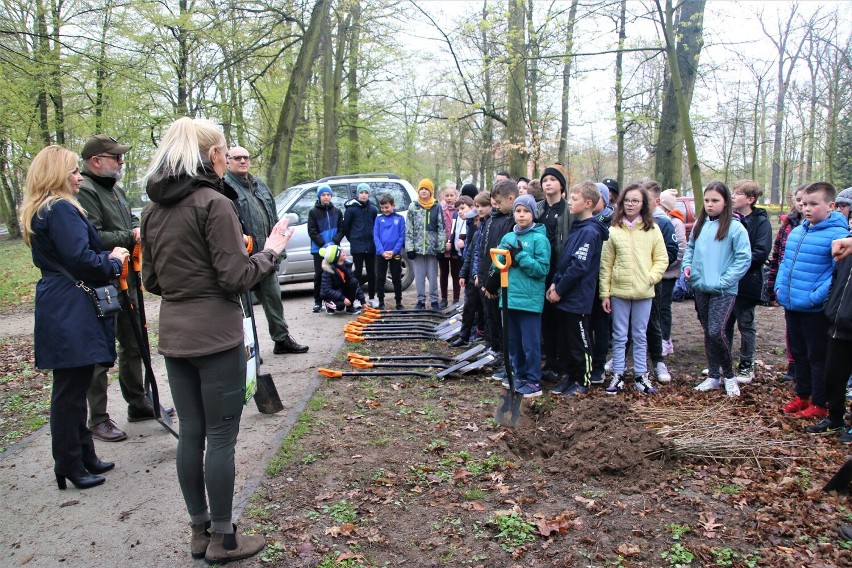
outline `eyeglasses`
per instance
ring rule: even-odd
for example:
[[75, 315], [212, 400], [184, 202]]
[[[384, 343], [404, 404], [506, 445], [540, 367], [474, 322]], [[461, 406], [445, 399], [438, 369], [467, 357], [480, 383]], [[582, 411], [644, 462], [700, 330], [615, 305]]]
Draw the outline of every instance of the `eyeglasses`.
[[242, 155], [240, 156], [228, 156], [229, 159], [236, 161], [250, 161], [250, 157], [247, 155]]
[[118, 162], [122, 162], [123, 160], [123, 155], [119, 154], [120, 155], [106, 154], [98, 154], [100, 155], [96, 155], [96, 157], [106, 158], [110, 158], [114, 159]]
[[640, 199], [626, 199], [622, 202], [626, 205], [637, 205], [642, 204], [642, 200]]

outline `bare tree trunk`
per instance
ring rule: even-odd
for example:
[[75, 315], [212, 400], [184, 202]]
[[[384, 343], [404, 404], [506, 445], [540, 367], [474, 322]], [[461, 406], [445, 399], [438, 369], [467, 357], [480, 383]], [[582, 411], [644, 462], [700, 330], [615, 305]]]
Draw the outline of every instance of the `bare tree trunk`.
[[626, 37], [626, 0], [621, 0], [619, 16], [618, 32], [619, 36], [616, 58], [615, 81], [615, 111], [617, 154], [617, 171], [616, 178], [619, 184], [619, 187], [623, 187], [624, 173], [624, 144], [626, 132], [626, 128], [622, 109], [623, 101], [622, 71], [623, 61], [623, 50]]
[[[682, 102], [687, 112], [690, 106], [694, 87], [697, 76], [698, 62], [703, 43], [703, 13], [706, 0], [684, 0], [679, 6], [678, 21], [674, 22], [674, 16], [670, 0], [666, 0], [666, 10], [664, 14], [659, 0], [655, 0], [667, 41], [667, 53], [668, 67], [670, 72], [661, 114], [655, 158], [655, 176], [662, 187], [680, 187], [682, 180], [683, 149], [686, 136], [685, 128], [689, 123], [689, 117], [682, 116]], [[677, 86], [674, 75], [674, 69], [678, 69]], [[678, 90], [680, 90], [683, 100], [679, 101]], [[699, 167], [695, 159], [695, 168]]]
[[7, 157], [9, 154], [9, 142], [6, 136], [0, 136], [0, 156], [4, 156], [0, 161], [0, 189], [2, 189], [2, 195], [0, 195], [0, 216], [7, 227], [10, 238], [18, 238], [22, 235], [16, 209], [17, 205], [11, 181], [9, 177]]
[[335, 175], [336, 158], [335, 145], [336, 126], [335, 122], [336, 114], [334, 106], [334, 63], [331, 30], [326, 26], [323, 35], [320, 60], [322, 67], [322, 106], [323, 110], [322, 117], [322, 148], [320, 172], [324, 175]]
[[563, 71], [561, 97], [561, 118], [558, 157], [558, 161], [567, 168], [569, 167], [568, 146], [569, 115], [570, 93], [570, 80], [573, 57], [573, 39], [576, 14], [579, 0], [572, 0], [569, 12], [569, 16], [566, 34], [566, 42], [565, 55], [563, 61]]
[[[659, 0], [655, 0], [661, 22], [663, 22], [667, 56], [673, 91], [688, 158], [690, 178], [697, 211], [703, 206], [703, 191], [701, 176], [689, 114], [689, 106], [691, 99], [691, 93], [697, 73], [697, 58], [702, 44], [703, 16], [704, 0], [686, 0], [681, 6], [681, 21], [678, 27], [683, 37], [682, 44], [675, 45], [675, 28], [672, 0], [666, 0], [665, 12], [661, 6]], [[684, 44], [684, 60], [691, 83], [688, 94], [682, 81], [678, 50]], [[681, 159], [680, 154], [680, 143], [677, 143], [678, 153], [677, 168], [669, 168], [665, 173], [671, 175], [676, 172], [679, 177]], [[663, 187], [679, 187], [673, 183], [668, 185], [664, 176], [662, 180], [657, 177]], [[661, 125], [661, 138], [663, 137]]]
[[36, 60], [41, 68], [37, 76], [39, 86], [36, 103], [38, 109], [40, 133], [44, 144], [49, 146], [53, 141], [50, 133], [48, 103], [49, 93], [48, 81], [44, 70], [47, 66], [50, 55], [50, 51], [48, 43], [47, 18], [43, 0], [37, 0], [35, 24], [36, 36], [33, 43], [33, 52]]
[[507, 100], [508, 107], [506, 131], [509, 144], [508, 153], [509, 173], [516, 179], [525, 172], [528, 155], [526, 148], [526, 131], [524, 119], [526, 96], [526, 79], [527, 81], [525, 50], [525, 4], [523, 0], [508, 0], [508, 35], [506, 47], [509, 60], [509, 74]]
[[[493, 119], [488, 116], [483, 116], [481, 167], [482, 184], [484, 189], [486, 183], [494, 177], [494, 159], [493, 155], [494, 145]], [[483, 101], [486, 109], [493, 109], [493, 91], [491, 83], [491, 73], [492, 61], [490, 37], [484, 25], [481, 30], [481, 39], [483, 47]], [[482, 21], [487, 20], [488, 14], [487, 0], [483, 0]]]
[[187, 0], [179, 0], [180, 24], [171, 29], [177, 43], [178, 52], [177, 57], [176, 72], [178, 85], [176, 106], [175, 111], [178, 116], [189, 116], [188, 91], [188, 80], [187, 76], [189, 60], [189, 33], [185, 23], [189, 18], [189, 12]]
[[273, 147], [268, 170], [267, 178], [271, 187], [278, 191], [287, 187], [290, 153], [298, 119], [301, 109], [305, 91], [311, 79], [311, 69], [318, 50], [320, 39], [328, 18], [329, 0], [317, 0], [312, 11], [310, 22], [302, 40], [302, 44], [293, 69], [279, 117], [273, 142]]
[[54, 127], [57, 144], [61, 145], [65, 145], [65, 126], [64, 103], [62, 84], [62, 77], [63, 73], [60, 65], [61, 53], [60, 33], [61, 25], [61, 10], [62, 2], [54, 0], [52, 4], [52, 24], [51, 73], [51, 98], [54, 109]]
[[112, 8], [111, 2], [108, 2], [103, 10], [103, 16], [98, 48], [98, 56], [96, 65], [95, 98], [95, 132], [98, 133], [104, 132], [104, 124], [103, 113], [106, 103], [106, 99], [105, 90], [107, 77], [106, 54], [106, 40], [111, 26]]
[[351, 10], [351, 29], [349, 43], [347, 84], [347, 135], [349, 145], [347, 171], [354, 172], [360, 171], [359, 124], [359, 111], [360, 87], [358, 83], [358, 74], [360, 51], [360, 40], [361, 10], [360, 1], [354, 0]]
[[[527, 87], [526, 91], [529, 104], [529, 123], [531, 159], [533, 166], [533, 173], [537, 176], [541, 153], [541, 144], [543, 133], [543, 127], [539, 124], [538, 111], [538, 64], [540, 52], [540, 44], [537, 31], [533, 21], [534, 0], [528, 0], [527, 15], [527, 27], [529, 35], [529, 55]], [[524, 178], [529, 175], [529, 164], [526, 164], [523, 173]]]

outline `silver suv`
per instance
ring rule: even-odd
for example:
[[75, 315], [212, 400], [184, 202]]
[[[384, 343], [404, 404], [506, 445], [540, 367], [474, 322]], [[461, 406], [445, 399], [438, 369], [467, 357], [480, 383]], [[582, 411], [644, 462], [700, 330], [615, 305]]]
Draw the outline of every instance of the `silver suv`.
[[[405, 216], [410, 203], [417, 199], [416, 191], [409, 182], [394, 174], [358, 174], [327, 177], [288, 188], [275, 197], [279, 219], [287, 217], [295, 231], [286, 248], [287, 258], [281, 262], [278, 272], [278, 277], [281, 284], [289, 282], [308, 282], [313, 280], [313, 260], [310, 250], [311, 243], [307, 230], [308, 214], [317, 202], [317, 187], [325, 183], [331, 187], [333, 195], [332, 202], [341, 212], [345, 212], [345, 203], [352, 198], [357, 198], [357, 185], [364, 182], [371, 187], [370, 200], [379, 208], [378, 200], [382, 194], [389, 193], [394, 197], [396, 210]], [[403, 249], [402, 258], [402, 286], [405, 290], [413, 282], [413, 272]], [[393, 291], [389, 273], [384, 290]], [[344, 239], [342, 245], [348, 253], [348, 241]]]

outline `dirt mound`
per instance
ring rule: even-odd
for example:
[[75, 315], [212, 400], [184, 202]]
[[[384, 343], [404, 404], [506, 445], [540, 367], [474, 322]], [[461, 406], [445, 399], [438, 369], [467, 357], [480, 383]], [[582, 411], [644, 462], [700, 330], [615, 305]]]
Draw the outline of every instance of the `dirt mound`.
[[554, 401], [558, 403], [538, 413], [530, 413], [531, 408], [525, 408], [524, 422], [529, 422], [514, 430], [510, 430], [503, 440], [511, 451], [523, 459], [539, 462], [545, 472], [567, 475], [579, 480], [603, 476], [629, 477], [642, 481], [641, 486], [659, 481], [664, 475], [665, 465], [658, 460], [646, 458], [647, 454], [661, 448], [663, 444], [653, 433], [638, 422], [627, 422], [624, 418], [630, 415], [630, 408], [626, 401], [594, 397]]

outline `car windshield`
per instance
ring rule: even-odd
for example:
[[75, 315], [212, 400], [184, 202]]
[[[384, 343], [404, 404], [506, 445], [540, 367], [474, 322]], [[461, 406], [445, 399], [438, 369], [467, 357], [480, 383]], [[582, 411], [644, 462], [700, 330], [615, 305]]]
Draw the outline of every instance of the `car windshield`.
[[304, 186], [298, 185], [286, 189], [276, 196], [275, 197], [276, 206], [279, 217], [283, 216], [284, 213], [291, 202], [300, 196]]

